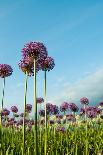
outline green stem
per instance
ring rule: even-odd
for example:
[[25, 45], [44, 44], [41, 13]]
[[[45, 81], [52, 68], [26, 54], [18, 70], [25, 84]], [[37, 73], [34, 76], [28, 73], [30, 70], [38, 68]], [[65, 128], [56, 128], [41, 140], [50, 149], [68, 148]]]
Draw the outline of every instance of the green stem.
[[47, 151], [47, 117], [46, 104], [46, 71], [44, 71], [44, 96], [45, 110], [45, 155], [46, 155]]
[[2, 100], [2, 105], [0, 106], [2, 106], [0, 110], [0, 122], [1, 134], [1, 153], [2, 151], [2, 136], [3, 132], [2, 127], [2, 112], [4, 104], [4, 99], [5, 87], [5, 76], [3, 79], [3, 87]]
[[23, 124], [23, 155], [25, 154], [25, 121], [26, 111], [26, 107], [27, 93], [27, 89], [28, 75], [26, 71], [25, 85], [24, 99], [24, 111]]
[[37, 108], [36, 95], [36, 61], [34, 58], [34, 105], [35, 119], [35, 155], [39, 154], [38, 153], [38, 144], [37, 131]]
[[3, 87], [2, 100], [2, 109], [3, 111], [4, 103], [4, 99], [5, 87], [5, 76], [3, 79]]

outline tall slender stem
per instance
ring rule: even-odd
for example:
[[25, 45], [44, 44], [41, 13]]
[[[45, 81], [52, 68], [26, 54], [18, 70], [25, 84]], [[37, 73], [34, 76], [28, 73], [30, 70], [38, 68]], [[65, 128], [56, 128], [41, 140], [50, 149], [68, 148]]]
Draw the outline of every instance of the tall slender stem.
[[3, 111], [4, 104], [4, 100], [5, 88], [5, 76], [3, 79], [3, 87], [2, 100], [2, 109]]
[[44, 71], [44, 96], [45, 110], [45, 155], [46, 155], [47, 149], [47, 117], [46, 104], [46, 71]]
[[[1, 132], [1, 149], [2, 147], [2, 141], [3, 143], [2, 138], [2, 112], [4, 105], [4, 99], [5, 87], [5, 76], [3, 79], [3, 87], [2, 100], [2, 104], [0, 110], [0, 126], [1, 130], [0, 128]], [[2, 153], [2, 150], [1, 151]]]
[[44, 98], [45, 110], [45, 129], [47, 126], [47, 117], [46, 104], [46, 71], [44, 71]]
[[23, 124], [23, 155], [25, 154], [25, 119], [26, 113], [26, 109], [27, 95], [27, 89], [28, 75], [26, 71], [25, 85], [24, 98], [24, 111]]
[[36, 97], [37, 99], [36, 94], [37, 96], [36, 89], [36, 61], [34, 58], [34, 105], [35, 119], [35, 155], [39, 154], [38, 153], [38, 144], [37, 131], [37, 106]]

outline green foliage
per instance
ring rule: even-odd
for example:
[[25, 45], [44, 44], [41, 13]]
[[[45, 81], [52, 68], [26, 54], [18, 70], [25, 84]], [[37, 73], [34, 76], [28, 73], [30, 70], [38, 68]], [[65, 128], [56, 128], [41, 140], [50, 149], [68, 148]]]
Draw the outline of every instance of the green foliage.
[[[102, 124], [100, 125], [92, 126], [88, 126], [87, 131], [85, 129], [85, 125], [72, 127], [73, 126], [68, 126], [68, 129], [64, 132], [62, 132], [56, 131], [55, 126], [51, 128], [50, 125], [47, 129], [47, 154], [50, 155], [86, 155], [86, 150], [88, 147], [87, 154], [88, 155], [94, 155], [103, 154], [103, 126]], [[3, 128], [1, 133], [1, 127], [0, 130], [0, 135], [2, 136], [0, 140], [1, 145], [0, 154], [3, 155], [22, 155], [23, 141], [22, 136], [23, 138], [22, 131], [23, 130], [16, 130], [13, 128], [9, 128]], [[26, 131], [25, 151], [25, 155], [31, 155], [35, 154], [34, 145], [35, 147], [34, 133], [33, 129], [30, 131]], [[45, 132], [44, 127], [40, 128], [38, 128], [38, 151], [40, 155], [44, 155], [45, 134]]]

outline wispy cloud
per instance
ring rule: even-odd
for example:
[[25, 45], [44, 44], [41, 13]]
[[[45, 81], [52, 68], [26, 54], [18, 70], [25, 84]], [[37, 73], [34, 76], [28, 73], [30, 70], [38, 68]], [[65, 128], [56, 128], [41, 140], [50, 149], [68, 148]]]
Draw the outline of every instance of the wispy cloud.
[[[76, 82], [72, 85], [67, 84], [64, 88], [61, 92], [62, 93], [58, 92], [54, 97], [53, 95], [51, 99], [50, 97], [49, 100], [57, 104], [62, 104], [60, 103], [66, 100], [67, 101], [73, 101], [78, 103], [80, 98], [85, 96], [89, 98], [92, 104], [96, 104], [95, 103], [100, 101], [103, 100], [103, 86], [102, 88], [103, 80], [103, 68], [98, 70], [94, 73], [92, 73], [87, 76], [83, 79]], [[67, 83], [67, 81], [65, 82]], [[59, 88], [59, 85], [58, 86]]]

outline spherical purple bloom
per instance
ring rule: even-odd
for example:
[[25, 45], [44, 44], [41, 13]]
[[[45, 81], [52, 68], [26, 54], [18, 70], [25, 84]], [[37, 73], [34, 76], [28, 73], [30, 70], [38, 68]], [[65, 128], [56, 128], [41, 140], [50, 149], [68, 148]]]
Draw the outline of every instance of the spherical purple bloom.
[[60, 111], [62, 112], [66, 112], [69, 108], [69, 103], [65, 102], [63, 102], [60, 107]]
[[99, 104], [102, 108], [103, 106], [103, 102], [100, 102]]
[[98, 108], [97, 109], [97, 114], [101, 114], [102, 110]]
[[12, 74], [13, 70], [10, 65], [4, 64], [0, 64], [0, 77], [3, 78], [10, 76]]
[[44, 99], [40, 97], [38, 98], [37, 99], [37, 103], [40, 104], [44, 102]]
[[46, 58], [39, 63], [41, 63], [41, 67], [43, 71], [49, 71], [53, 69], [55, 65], [54, 60], [52, 57], [48, 57]]
[[18, 108], [16, 106], [12, 106], [11, 109], [12, 112], [17, 113], [18, 112]]
[[35, 60], [40, 59], [45, 59], [46, 58], [48, 53], [46, 48], [43, 43], [39, 42], [29, 42], [31, 43], [26, 43], [28, 44], [24, 45], [24, 48], [22, 50], [23, 57], [29, 57], [33, 62], [34, 58]]
[[40, 116], [44, 117], [45, 115], [45, 110], [40, 110], [39, 113]]
[[8, 122], [13, 121], [14, 121], [14, 118], [10, 118], [9, 117]]
[[2, 115], [3, 116], [7, 116], [11, 113], [10, 112], [9, 110], [5, 108], [4, 110], [3, 108]]
[[59, 110], [58, 106], [54, 105], [53, 106], [53, 113], [54, 115], [59, 114]]
[[97, 112], [97, 109], [99, 109], [95, 106], [91, 106], [87, 108], [87, 113], [89, 111], [93, 111]]
[[50, 103], [47, 103], [46, 106], [47, 115], [49, 115], [54, 114], [54, 115], [59, 113], [59, 111], [58, 106], [54, 105]]
[[80, 111], [81, 114], [85, 114], [86, 110], [87, 109], [81, 108]]
[[77, 107], [75, 103], [70, 103], [69, 106], [71, 110], [71, 111], [76, 112], [78, 112], [79, 108]]
[[90, 110], [92, 111], [88, 111], [87, 113], [87, 117], [91, 118], [95, 118], [97, 115], [96, 111]]
[[[26, 57], [27, 58], [22, 58], [24, 59], [20, 60], [19, 64], [18, 64], [20, 69], [26, 74], [27, 72], [28, 76], [33, 76], [34, 74], [34, 67], [33, 62], [31, 62], [30, 58]], [[36, 72], [38, 72], [41, 68], [40, 64], [37, 62], [36, 63]]]
[[30, 113], [32, 109], [32, 105], [31, 104], [27, 104], [26, 107], [26, 112], [29, 113]]
[[86, 105], [90, 104], [89, 103], [89, 102], [88, 98], [84, 97], [80, 99], [81, 104]]

